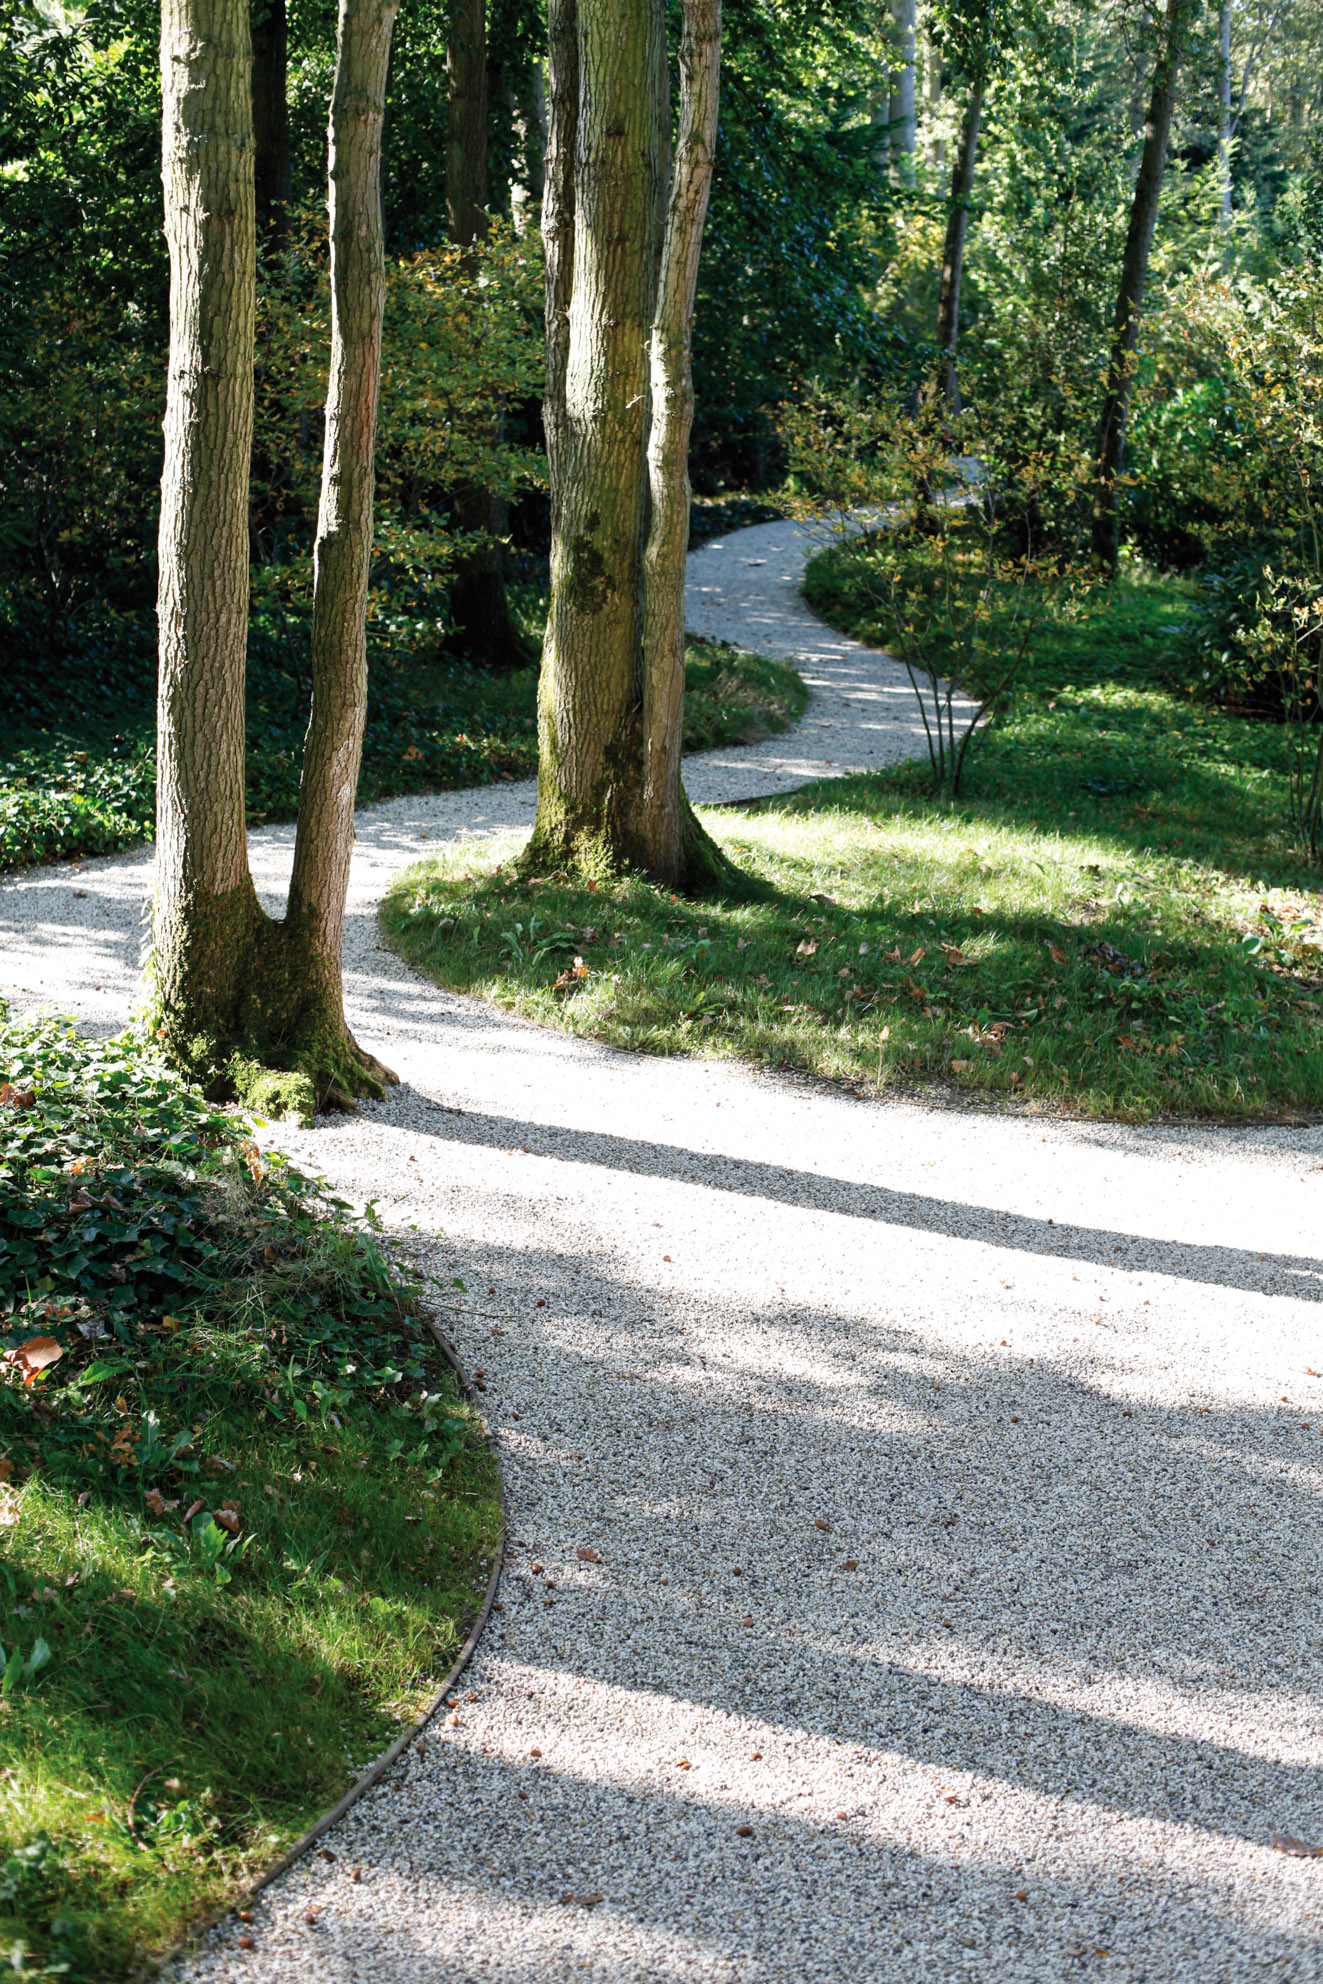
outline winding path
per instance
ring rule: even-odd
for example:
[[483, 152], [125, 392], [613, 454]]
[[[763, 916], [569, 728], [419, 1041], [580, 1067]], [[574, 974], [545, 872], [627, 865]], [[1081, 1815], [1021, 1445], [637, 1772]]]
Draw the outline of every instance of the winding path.
[[[859, 1101], [717, 1064], [629, 1057], [525, 1025], [425, 984], [379, 945], [372, 908], [385, 879], [433, 839], [527, 822], [530, 790], [515, 785], [383, 806], [362, 819], [351, 920], [349, 996], [354, 1027], [403, 1077], [384, 1104], [281, 1139], [352, 1197], [373, 1197], [399, 1248], [468, 1288], [449, 1324], [469, 1368], [482, 1367], [508, 1481], [512, 1547], [497, 1613], [447, 1719], [330, 1836], [336, 1860], [308, 1859], [263, 1898], [246, 1952], [228, 1924], [173, 1974], [180, 1984], [955, 1984], [1051, 1984], [1094, 1977], [1157, 1984], [1323, 1979], [1323, 1865], [1271, 1850], [1274, 1829], [1323, 1841], [1319, 1500], [1323, 1477], [1319, 1131], [1129, 1130]], [[797, 603], [794, 526], [771, 525], [694, 554], [692, 624], [807, 656], [816, 700], [797, 735], [689, 767], [698, 797], [734, 797], [914, 748], [891, 663], [824, 632]], [[0, 890], [6, 981], [106, 1025], [126, 1010], [148, 864], [145, 856], [23, 876]], [[253, 836], [264, 884], [289, 861], [288, 832]]]

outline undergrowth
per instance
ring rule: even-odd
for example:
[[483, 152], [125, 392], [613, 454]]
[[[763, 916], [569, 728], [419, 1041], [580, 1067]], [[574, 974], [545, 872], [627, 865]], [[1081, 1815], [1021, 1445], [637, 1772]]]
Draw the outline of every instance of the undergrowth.
[[[111, 853], [151, 836], [155, 806], [154, 714], [147, 685], [141, 681], [125, 696], [106, 698], [92, 685], [65, 683], [59, 700], [34, 703], [15, 730], [25, 741], [0, 763], [0, 870], [69, 857]], [[458, 788], [535, 775], [536, 767], [536, 670], [498, 676], [454, 662], [415, 668], [374, 667], [357, 800], [362, 805], [418, 791]], [[749, 741], [784, 728], [801, 714], [808, 694], [794, 668], [732, 647], [692, 638], [687, 651], [685, 749], [696, 750]], [[249, 669], [247, 799], [250, 826], [294, 816], [310, 690], [299, 678], [257, 664]], [[68, 720], [70, 703], [80, 711], [76, 725]]]
[[446, 1671], [478, 1607], [499, 1538], [495, 1464], [423, 1321], [417, 1289], [388, 1263], [370, 1235], [281, 1160], [261, 1153], [243, 1125], [211, 1109], [130, 1039], [88, 1044], [63, 1022], [0, 1024], [0, 1670], [0, 1943], [17, 1974], [35, 1980], [119, 1980], [273, 1859], [423, 1705]]

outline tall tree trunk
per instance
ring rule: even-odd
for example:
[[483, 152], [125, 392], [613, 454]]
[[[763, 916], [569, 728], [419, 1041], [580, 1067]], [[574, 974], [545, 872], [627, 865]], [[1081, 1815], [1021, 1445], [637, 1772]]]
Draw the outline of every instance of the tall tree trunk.
[[929, 166], [940, 173], [944, 163], [944, 143], [938, 122], [943, 92], [943, 69], [941, 48], [933, 34], [930, 18], [924, 36], [924, 67], [925, 79], [924, 108], [925, 146]]
[[[552, 484], [551, 596], [539, 692], [539, 792], [530, 863], [610, 872], [633, 854], [633, 829], [642, 792], [641, 554], [645, 513], [649, 335], [651, 327], [659, 144], [656, 84], [661, 13], [653, 0], [551, 0], [551, 134], [546, 202], [548, 313], [547, 435]], [[563, 49], [574, 43], [578, 102], [569, 102]], [[572, 246], [572, 269], [562, 266], [567, 237]], [[572, 140], [562, 128], [567, 112], [575, 118]]]
[[1119, 486], [1124, 460], [1125, 435], [1148, 262], [1157, 218], [1183, 42], [1191, 0], [1168, 0], [1145, 126], [1143, 148], [1133, 196], [1114, 321], [1106, 385], [1095, 445], [1092, 524], [1092, 558], [1098, 570], [1115, 571], [1119, 553]]
[[901, 184], [913, 184], [916, 135], [915, 69], [916, 15], [915, 0], [891, 0], [894, 43], [899, 65], [891, 84], [889, 111], [890, 150], [894, 174]]
[[685, 645], [684, 598], [690, 503], [688, 451], [694, 408], [691, 354], [693, 321], [703, 228], [709, 199], [717, 134], [722, 0], [685, 0], [679, 57], [680, 120], [664, 230], [650, 347], [649, 521], [643, 560], [643, 794], [636, 827], [637, 859], [656, 881], [693, 887], [706, 880], [728, 880], [725, 860], [699, 825], [681, 785]]
[[1218, 120], [1218, 164], [1220, 220], [1224, 232], [1230, 228], [1232, 209], [1231, 147], [1232, 133], [1231, 104], [1231, 38], [1232, 16], [1231, 0], [1221, 0], [1219, 25]]
[[488, 137], [486, 0], [452, 0], [447, 52], [448, 104], [446, 150], [446, 194], [450, 240], [465, 247], [486, 236], [488, 225], [486, 210], [488, 191], [487, 150]]
[[160, 538], [157, 883], [149, 986], [164, 1051], [217, 1094], [239, 1094], [266, 1113], [311, 1116], [315, 1103], [380, 1091], [387, 1072], [358, 1050], [344, 1028], [339, 958], [366, 687], [363, 643], [381, 299], [379, 148], [386, 53], [397, 0], [340, 0], [337, 71], [331, 121], [333, 343], [314, 606], [314, 706], [306, 753], [290, 910], [283, 924], [271, 921], [258, 904], [248, 867], [244, 813], [244, 677], [248, 590], [248, 459], [252, 431], [255, 256], [251, 77], [247, 0], [165, 0], [162, 25], [163, 175], [171, 273], [171, 339]]
[[693, 816], [680, 784], [684, 666], [683, 585], [688, 529], [687, 447], [693, 408], [690, 345], [699, 256], [715, 143], [720, 41], [720, 0], [683, 0], [680, 123], [668, 200], [659, 199], [668, 140], [669, 92], [662, 88], [665, 23], [659, 0], [551, 0], [550, 141], [543, 212], [547, 267], [547, 383], [544, 407], [552, 497], [552, 592], [539, 693], [539, 811], [525, 863], [532, 869], [570, 867], [593, 875], [634, 867], [669, 885], [736, 887], [738, 878]]
[[936, 335], [941, 355], [941, 389], [951, 417], [960, 411], [957, 359], [962, 273], [986, 79], [980, 74], [972, 84], [962, 128], [954, 168], [939, 288]]
[[544, 79], [540, 62], [532, 66], [525, 80], [512, 92], [512, 113], [514, 132], [518, 142], [515, 171], [510, 190], [511, 217], [517, 233], [522, 234], [538, 224], [543, 194], [546, 135], [546, 104]]
[[[450, 586], [449, 607], [456, 649], [480, 665], [493, 668], [533, 666], [537, 654], [512, 617], [506, 591], [506, 563], [503, 541], [509, 526], [505, 501], [479, 485], [463, 484], [451, 491], [450, 519], [458, 532], [479, 534], [482, 541], [458, 563]], [[488, 126], [486, 0], [455, 0], [448, 43], [447, 208], [451, 240], [464, 249], [488, 235]]]
[[161, 15], [164, 218], [170, 261], [170, 336], [159, 537], [159, 635], [157, 851], [151, 976], [165, 1034], [210, 1042], [227, 1035], [244, 976], [243, 944], [258, 906], [248, 869], [244, 799], [244, 694], [249, 582], [248, 480], [253, 417], [255, 262], [251, 69], [248, 0], [163, 0]]
[[292, 172], [287, 92], [287, 27], [286, 0], [251, 0], [252, 74], [256, 224], [258, 240], [277, 248], [283, 245], [287, 231], [288, 209], [292, 196]]
[[286, 1016], [342, 1092], [378, 1092], [383, 1069], [359, 1051], [344, 1023], [342, 976], [344, 920], [354, 833], [353, 819], [367, 706], [366, 613], [373, 524], [374, 467], [385, 285], [380, 187], [381, 149], [389, 54], [398, 0], [340, 0], [337, 67], [329, 125], [329, 210], [332, 317], [322, 483], [315, 549], [311, 655], [313, 695], [301, 777], [294, 863], [283, 936], [287, 951], [298, 956], [298, 1013]]

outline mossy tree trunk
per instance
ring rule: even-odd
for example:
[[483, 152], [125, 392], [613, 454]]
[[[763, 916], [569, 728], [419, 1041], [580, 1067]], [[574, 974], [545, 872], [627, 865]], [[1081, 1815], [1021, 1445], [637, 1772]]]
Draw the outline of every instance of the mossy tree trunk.
[[715, 138], [720, 22], [719, 0], [684, 0], [679, 142], [667, 197], [669, 143], [664, 11], [658, 0], [552, 0], [544, 236], [547, 259], [547, 380], [544, 403], [552, 508], [551, 598], [540, 685], [538, 812], [525, 866], [603, 874], [633, 868], [671, 886], [731, 885], [733, 872], [699, 826], [681, 790], [680, 769], [683, 702], [683, 588], [688, 529], [687, 449], [693, 402], [689, 355], [695, 287]]
[[165, 0], [162, 19], [163, 177], [171, 272], [171, 337], [160, 538], [157, 876], [150, 993], [164, 1050], [216, 1093], [237, 1093], [267, 1112], [311, 1116], [314, 1104], [380, 1091], [387, 1072], [357, 1049], [344, 1024], [340, 967], [355, 795], [366, 700], [364, 628], [383, 280], [378, 166], [386, 65], [396, 0], [341, 0], [330, 141], [333, 322], [323, 490], [316, 554], [313, 651], [314, 701], [306, 748], [289, 914], [275, 923], [259, 905], [248, 866], [244, 811], [244, 679], [248, 591], [248, 459], [252, 432], [255, 275], [253, 140], [248, 0]]
[[1177, 80], [1192, 0], [1168, 0], [1154, 73], [1138, 175], [1135, 183], [1115, 313], [1104, 399], [1095, 443], [1092, 518], [1092, 559], [1097, 570], [1113, 574], [1119, 558], [1119, 491], [1124, 462], [1126, 429], [1149, 258], [1156, 224], [1176, 94]]

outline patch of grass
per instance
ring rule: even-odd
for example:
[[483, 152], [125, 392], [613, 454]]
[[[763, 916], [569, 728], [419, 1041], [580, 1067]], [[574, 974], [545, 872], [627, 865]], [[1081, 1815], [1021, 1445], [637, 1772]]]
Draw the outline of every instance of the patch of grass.
[[392, 1269], [370, 1237], [286, 1165], [260, 1154], [242, 1125], [208, 1107], [131, 1040], [89, 1044], [64, 1023], [3, 1023], [0, 1036], [0, 1939], [17, 1973], [33, 1980], [118, 1980], [269, 1863], [416, 1714], [443, 1677], [479, 1606], [499, 1539], [499, 1489], [494, 1460], [423, 1323], [416, 1287]]
[[[513, 841], [447, 851], [403, 876], [382, 907], [383, 929], [404, 958], [451, 988], [477, 993], [534, 1019], [630, 1049], [733, 1057], [843, 1082], [862, 1092], [935, 1081], [966, 1093], [1133, 1121], [1159, 1115], [1245, 1117], [1323, 1109], [1323, 905], [1272, 828], [1281, 773], [1268, 726], [1248, 726], [1268, 763], [1234, 754], [1246, 727], [1207, 712], [1176, 740], [1163, 700], [1121, 690], [1078, 695], [1044, 727], [994, 733], [984, 749], [977, 796], [954, 805], [927, 798], [920, 768], [817, 786], [750, 811], [708, 814], [706, 823], [732, 859], [775, 886], [772, 903], [693, 904], [635, 880], [593, 890], [564, 881], [530, 886], [512, 873]], [[1186, 775], [1175, 793], [1169, 771], [1178, 742]]]
[[[1126, 684], [1190, 693], [1203, 682], [1208, 603], [1193, 577], [1160, 572], [1125, 559], [1114, 584], [1047, 591], [1017, 683], [1018, 695], [1048, 694], [1061, 685]], [[803, 588], [806, 599], [832, 626], [905, 658], [907, 647], [899, 613], [923, 627], [933, 661], [943, 674], [964, 658], [952, 641], [952, 617], [933, 609], [946, 585], [965, 603], [986, 583], [986, 541], [975, 521], [945, 518], [946, 536], [934, 540], [918, 533], [887, 530], [855, 536], [819, 552], [807, 564]], [[998, 633], [1009, 628], [1015, 608], [1015, 588], [1002, 581], [982, 642], [983, 660], [998, 652]], [[976, 670], [970, 687], [983, 689]]]
[[[536, 670], [501, 676], [452, 662], [406, 670], [377, 667], [373, 676], [358, 798], [361, 805], [417, 791], [452, 789], [530, 776], [536, 772]], [[113, 718], [92, 716], [77, 732], [60, 726], [28, 733], [31, 740], [0, 765], [0, 870], [78, 855], [104, 855], [137, 843], [152, 834], [155, 805], [154, 713], [141, 697], [121, 704]], [[686, 750], [749, 741], [782, 729], [802, 713], [808, 692], [792, 667], [726, 645], [694, 639], [687, 650]], [[267, 667], [255, 667], [249, 679], [247, 794], [249, 824], [294, 817], [308, 711], [306, 686]]]
[[686, 651], [683, 749], [695, 752], [731, 744], [750, 743], [784, 730], [802, 715], [808, 699], [807, 687], [795, 669], [787, 664], [713, 640], [690, 637]]

